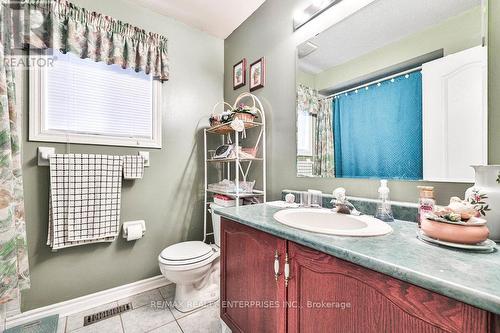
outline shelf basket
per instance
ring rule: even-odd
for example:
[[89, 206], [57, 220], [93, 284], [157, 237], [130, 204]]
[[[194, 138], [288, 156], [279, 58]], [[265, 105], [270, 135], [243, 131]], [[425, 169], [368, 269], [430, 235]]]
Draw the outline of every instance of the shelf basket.
[[[230, 125], [230, 122], [224, 123], [218, 120], [210, 119], [211, 132], [219, 134], [227, 134], [235, 131]], [[256, 126], [253, 124], [256, 118], [256, 116], [249, 113], [238, 113], [240, 112], [234, 114], [233, 120], [236, 119], [242, 120], [246, 129]], [[214, 116], [216, 113], [216, 108], [221, 104], [229, 106], [229, 111], [234, 111], [233, 107], [229, 104], [225, 102], [220, 102], [215, 104], [213, 108], [212, 113]], [[254, 105], [255, 108], [255, 102]]]

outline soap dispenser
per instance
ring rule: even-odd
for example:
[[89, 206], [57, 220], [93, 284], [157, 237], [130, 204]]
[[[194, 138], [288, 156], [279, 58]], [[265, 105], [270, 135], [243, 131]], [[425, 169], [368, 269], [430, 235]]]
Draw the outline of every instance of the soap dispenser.
[[379, 200], [377, 204], [377, 210], [375, 215], [375, 219], [376, 218], [385, 222], [390, 222], [394, 221], [391, 205], [389, 201], [389, 195], [390, 191], [387, 185], [387, 180], [380, 180], [380, 186], [378, 190], [379, 196]]

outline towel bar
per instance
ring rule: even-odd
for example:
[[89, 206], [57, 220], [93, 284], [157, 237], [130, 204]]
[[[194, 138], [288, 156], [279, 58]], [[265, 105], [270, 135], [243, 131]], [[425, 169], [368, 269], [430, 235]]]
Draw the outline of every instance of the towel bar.
[[[39, 166], [49, 166], [49, 162], [50, 156], [55, 154], [55, 148], [53, 147], [38, 147], [37, 151], [38, 165]], [[139, 151], [138, 154], [139, 155], [143, 156], [144, 160], [144, 167], [149, 167], [150, 165], [150, 161], [149, 152], [147, 151]]]

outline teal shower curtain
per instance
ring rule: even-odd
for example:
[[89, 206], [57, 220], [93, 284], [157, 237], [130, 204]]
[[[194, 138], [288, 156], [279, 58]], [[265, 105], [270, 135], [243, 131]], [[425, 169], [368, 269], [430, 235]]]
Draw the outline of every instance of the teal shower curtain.
[[337, 96], [334, 101], [335, 168], [337, 177], [354, 178], [422, 179], [423, 174], [422, 155], [422, 77], [420, 72], [413, 73], [402, 76], [361, 89]]

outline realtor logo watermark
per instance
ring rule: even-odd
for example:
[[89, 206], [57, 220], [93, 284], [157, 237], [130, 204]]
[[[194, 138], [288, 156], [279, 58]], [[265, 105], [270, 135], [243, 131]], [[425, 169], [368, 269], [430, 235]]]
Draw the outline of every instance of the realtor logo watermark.
[[[11, 0], [6, 2], [1, 2], [2, 19], [0, 23], [2, 25], [1, 29], [5, 35], [1, 37], [5, 40], [5, 45], [10, 45], [10, 50], [4, 53], [4, 65], [14, 69], [30, 69], [42, 67], [53, 67], [54, 63], [58, 59], [53, 55], [53, 51], [45, 41], [50, 40], [44, 14], [38, 9], [29, 8], [25, 1], [15, 0]], [[42, 6], [39, 8], [47, 8]]]
[[[351, 302], [337, 301], [306, 301], [301, 303], [297, 302], [270, 300], [242, 300], [240, 301], [221, 301], [219, 305], [223, 308], [252, 308], [265, 309], [288, 308], [328, 309], [339, 310], [350, 310], [352, 306]], [[152, 301], [150, 305], [151, 308], [161, 310], [168, 308], [178, 307], [192, 309], [208, 305], [213, 306], [219, 306], [218, 302], [214, 303], [198, 302], [193, 301], [184, 303], [173, 301]]]

